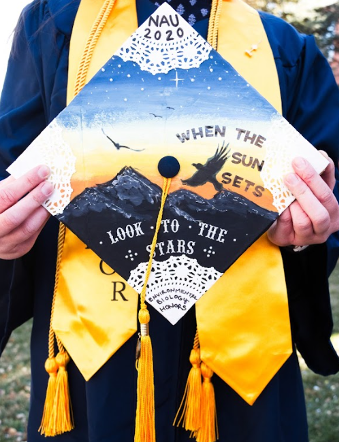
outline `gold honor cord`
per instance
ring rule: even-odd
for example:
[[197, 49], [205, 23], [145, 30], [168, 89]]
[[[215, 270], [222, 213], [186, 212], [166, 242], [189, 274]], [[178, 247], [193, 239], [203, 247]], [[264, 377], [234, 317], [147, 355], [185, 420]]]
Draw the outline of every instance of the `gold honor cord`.
[[[45, 368], [49, 376], [42, 419], [39, 431], [42, 435], [49, 436], [56, 436], [72, 430], [74, 427], [74, 423], [66, 367], [70, 358], [59, 338], [55, 334], [52, 327], [56, 296], [59, 280], [60, 268], [63, 252], [66, 230], [65, 224], [60, 223], [59, 228], [56, 267], [55, 280], [50, 319], [48, 347], [48, 358], [45, 363]], [[78, 70], [74, 92], [74, 98], [86, 84], [86, 78], [92, 56], [99, 37], [114, 6], [115, 0], [106, 0], [101, 9], [90, 32]], [[55, 358], [54, 352], [54, 338], [56, 338], [59, 352]]]
[[105, 1], [94, 23], [88, 38], [82, 57], [76, 79], [76, 82], [74, 92], [74, 96], [76, 96], [84, 86], [86, 82], [87, 75], [94, 50], [104, 27], [113, 8], [116, 0], [105, 0]]
[[208, 32], [207, 40], [210, 45], [217, 51], [218, 41], [218, 31], [220, 18], [222, 7], [223, 0], [213, 0], [212, 3], [209, 21]]

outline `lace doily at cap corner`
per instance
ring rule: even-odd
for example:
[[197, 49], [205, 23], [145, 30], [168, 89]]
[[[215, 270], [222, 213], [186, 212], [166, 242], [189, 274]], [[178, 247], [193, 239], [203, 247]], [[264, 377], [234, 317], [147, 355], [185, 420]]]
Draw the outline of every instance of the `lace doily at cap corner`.
[[270, 129], [268, 133], [268, 140], [270, 140], [270, 148], [266, 149], [265, 160], [265, 165], [260, 173], [262, 179], [265, 187], [270, 191], [273, 197], [273, 204], [280, 215], [295, 199], [292, 194], [285, 186], [283, 182], [284, 175], [291, 172], [292, 168], [291, 164], [293, 159], [299, 151], [299, 147], [307, 143], [307, 141], [281, 116], [276, 116], [272, 119]]
[[200, 67], [201, 63], [208, 59], [212, 48], [197, 32], [188, 25], [185, 29], [186, 35], [181, 38], [174, 38], [174, 41], [161, 42], [146, 38], [143, 36], [144, 29], [140, 28], [136, 31], [116, 53], [115, 55], [120, 57], [125, 61], [132, 61], [138, 64], [141, 70], [147, 71], [153, 74], [166, 74], [171, 70], [176, 68], [187, 69]]
[[[177, 292], [186, 291], [198, 297], [207, 291], [223, 274], [219, 272], [212, 267], [209, 268], [201, 266], [196, 260], [185, 255], [179, 256], [172, 256], [167, 260], [162, 262], [153, 260], [151, 273], [147, 285], [147, 299], [159, 294], [160, 289]], [[130, 275], [127, 281], [139, 294], [142, 290], [144, 283], [146, 271], [148, 264], [147, 262], [141, 262], [135, 269], [131, 271]]]
[[68, 145], [64, 140], [62, 134], [62, 127], [54, 120], [40, 135], [32, 144], [35, 153], [41, 162], [49, 167], [51, 171], [48, 181], [52, 183], [55, 189], [52, 195], [44, 202], [43, 206], [53, 215], [62, 213], [64, 208], [69, 204], [71, 195], [73, 190], [71, 186], [71, 178], [75, 171], [76, 158]]

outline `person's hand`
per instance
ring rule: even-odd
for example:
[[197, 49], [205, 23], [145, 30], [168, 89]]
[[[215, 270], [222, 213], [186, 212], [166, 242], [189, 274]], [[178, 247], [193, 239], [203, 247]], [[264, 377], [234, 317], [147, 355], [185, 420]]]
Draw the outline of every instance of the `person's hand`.
[[275, 244], [282, 247], [291, 245], [300, 246], [315, 244], [319, 244], [325, 242], [332, 233], [338, 230], [339, 222], [339, 213], [337, 201], [332, 191], [335, 185], [334, 164], [324, 151], [322, 154], [331, 162], [320, 176], [308, 162], [308, 161], [302, 158], [294, 158], [292, 165], [295, 173], [288, 174], [284, 178], [284, 182], [287, 187], [292, 193], [296, 199], [277, 219], [268, 231], [268, 237]]
[[47, 166], [38, 166], [27, 173], [20, 178], [16, 179], [9, 177], [0, 182], [0, 259], [12, 259], [20, 257], [27, 253], [33, 246], [40, 232], [46, 223], [50, 215], [41, 205], [53, 192], [53, 185], [45, 181], [51, 172]]

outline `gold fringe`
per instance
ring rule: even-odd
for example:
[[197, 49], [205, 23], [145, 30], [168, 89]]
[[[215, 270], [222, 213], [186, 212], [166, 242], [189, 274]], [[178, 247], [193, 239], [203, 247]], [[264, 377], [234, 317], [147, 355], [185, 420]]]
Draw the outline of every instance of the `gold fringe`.
[[198, 431], [201, 425], [201, 400], [202, 384], [200, 351], [199, 346], [198, 334], [196, 331], [194, 346], [191, 352], [189, 359], [192, 365], [192, 367], [189, 373], [183, 397], [180, 405], [174, 420], [173, 425], [179, 426], [182, 425], [185, 429], [195, 433]]
[[45, 363], [45, 369], [49, 374], [49, 378], [47, 387], [43, 413], [41, 424], [38, 431], [43, 435], [48, 436], [54, 436], [53, 431], [51, 424], [51, 418], [54, 401], [56, 389], [56, 381], [58, 369], [58, 365], [56, 359], [53, 357], [47, 359]]
[[201, 370], [203, 378], [202, 390], [201, 405], [201, 426], [196, 435], [196, 442], [215, 442], [218, 438], [218, 430], [216, 408], [214, 388], [210, 378], [213, 376], [213, 372], [203, 361], [201, 364]]
[[69, 390], [68, 377], [66, 367], [70, 359], [68, 353], [64, 350], [58, 353], [56, 360], [59, 368], [56, 380], [56, 387], [55, 396], [51, 418], [53, 425], [55, 434], [58, 435], [72, 430], [74, 427], [72, 409]]

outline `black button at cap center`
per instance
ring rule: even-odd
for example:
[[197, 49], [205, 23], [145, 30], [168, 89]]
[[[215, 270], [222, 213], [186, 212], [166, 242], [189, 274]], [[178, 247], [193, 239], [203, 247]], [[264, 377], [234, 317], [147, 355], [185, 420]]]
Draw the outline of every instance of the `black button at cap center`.
[[164, 177], [167, 178], [172, 178], [177, 175], [180, 169], [180, 165], [178, 161], [175, 157], [171, 156], [165, 156], [159, 161], [158, 166], [159, 173]]

